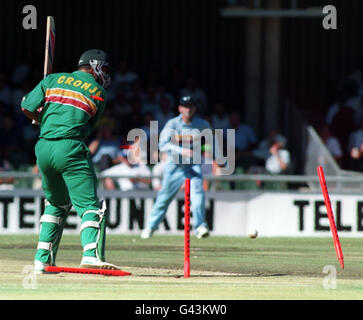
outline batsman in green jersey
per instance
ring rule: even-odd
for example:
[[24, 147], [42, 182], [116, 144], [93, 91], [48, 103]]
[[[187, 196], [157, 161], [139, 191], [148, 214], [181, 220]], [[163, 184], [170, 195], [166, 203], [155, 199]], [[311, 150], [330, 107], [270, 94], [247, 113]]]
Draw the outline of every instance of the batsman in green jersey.
[[[42, 178], [42, 186], [46, 199], [45, 211], [41, 217], [40, 224], [39, 240], [35, 256], [34, 267], [36, 272], [42, 273], [47, 265], [55, 265], [56, 256], [67, 215], [73, 206], [77, 213], [81, 218], [81, 242], [83, 249], [83, 254], [80, 268], [112, 269], [116, 270], [120, 268], [105, 261], [105, 247], [106, 209], [104, 201], [99, 202], [97, 194], [97, 180], [91, 160], [90, 152], [84, 141], [92, 131], [106, 106], [106, 89], [111, 82], [109, 58], [107, 54], [100, 50], [92, 49], [83, 53], [78, 64], [78, 70], [72, 73], [62, 73], [50, 74], [37, 85], [31, 92], [24, 96], [21, 106], [25, 115], [40, 124], [40, 136], [35, 148], [37, 162]], [[42, 107], [41, 112], [36, 111]]]

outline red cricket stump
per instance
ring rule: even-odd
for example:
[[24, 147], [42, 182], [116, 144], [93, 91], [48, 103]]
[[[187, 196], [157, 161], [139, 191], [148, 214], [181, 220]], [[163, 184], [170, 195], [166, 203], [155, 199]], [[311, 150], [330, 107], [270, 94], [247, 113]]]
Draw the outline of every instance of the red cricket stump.
[[186, 179], [185, 180], [185, 194], [184, 215], [184, 278], [189, 278], [190, 276], [190, 179], [188, 178]]
[[120, 270], [95, 269], [87, 268], [75, 268], [65, 267], [51, 266], [47, 266], [46, 268], [45, 266], [45, 271], [51, 273], [58, 273], [62, 272], [67, 273], [90, 274], [109, 276], [126, 276], [131, 275], [131, 273]]
[[318, 166], [317, 169], [321, 187], [324, 198], [325, 204], [326, 207], [329, 220], [331, 232], [332, 232], [334, 244], [338, 260], [339, 260], [342, 269], [344, 269], [344, 260], [342, 251], [339, 238], [336, 227], [332, 210], [328, 191], [324, 174], [322, 166]]

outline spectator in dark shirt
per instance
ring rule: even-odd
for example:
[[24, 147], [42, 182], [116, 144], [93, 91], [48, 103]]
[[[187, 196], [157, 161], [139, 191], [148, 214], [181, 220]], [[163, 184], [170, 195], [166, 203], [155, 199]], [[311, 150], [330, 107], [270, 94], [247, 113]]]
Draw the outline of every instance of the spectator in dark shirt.
[[252, 128], [246, 124], [242, 123], [240, 119], [240, 113], [235, 110], [230, 113], [230, 128], [235, 129], [235, 143], [236, 161], [236, 165], [242, 167], [246, 169], [253, 164], [255, 160], [251, 153], [251, 152], [255, 147], [257, 143], [257, 138]]
[[11, 105], [13, 96], [12, 97], [12, 92], [10, 88], [7, 83], [7, 78], [5, 74], [5, 73], [0, 72], [0, 101], [8, 107]]
[[21, 131], [17, 130], [14, 124], [14, 121], [11, 115], [6, 115], [3, 119], [1, 123], [0, 132], [0, 147], [4, 153], [4, 155], [16, 169], [19, 165], [29, 163], [28, 155], [23, 151], [23, 142], [22, 138]]
[[174, 112], [173, 111], [172, 113], [170, 100], [166, 97], [161, 97], [160, 102], [160, 111], [155, 113], [155, 120], [159, 121], [158, 122], [158, 128], [159, 132], [161, 131], [167, 121], [171, 119], [171, 118], [175, 116]]

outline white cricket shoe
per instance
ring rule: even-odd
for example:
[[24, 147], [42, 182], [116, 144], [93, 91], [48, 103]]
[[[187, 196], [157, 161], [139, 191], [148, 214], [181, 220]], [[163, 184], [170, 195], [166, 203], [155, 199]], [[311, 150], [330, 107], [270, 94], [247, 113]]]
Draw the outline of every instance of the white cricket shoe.
[[195, 234], [198, 239], [204, 238], [209, 236], [209, 231], [204, 225], [200, 225], [196, 230]]
[[143, 239], [147, 239], [152, 237], [154, 230], [153, 230], [149, 228], [145, 228], [142, 232], [141, 234], [141, 238]]
[[121, 270], [121, 268], [117, 266], [110, 263], [105, 262], [95, 257], [90, 257], [84, 256], [86, 257], [82, 257], [80, 268], [102, 269], [113, 270]]
[[35, 274], [48, 274], [50, 273], [45, 271], [45, 267], [49, 266], [49, 264], [44, 263], [38, 260], [34, 260], [34, 268], [33, 270]]

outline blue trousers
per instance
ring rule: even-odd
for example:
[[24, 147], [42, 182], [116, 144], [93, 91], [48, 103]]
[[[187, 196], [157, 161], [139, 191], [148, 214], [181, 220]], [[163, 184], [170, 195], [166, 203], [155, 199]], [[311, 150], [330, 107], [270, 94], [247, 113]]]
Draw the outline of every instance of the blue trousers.
[[202, 169], [200, 164], [186, 165], [178, 165], [171, 162], [166, 164], [162, 180], [162, 185], [161, 189], [158, 193], [157, 198], [155, 202], [148, 222], [148, 227], [153, 230], [156, 230], [164, 218], [169, 205], [179, 190], [186, 178], [190, 178], [191, 209], [193, 216], [193, 220], [192, 227], [195, 229], [201, 225], [207, 226], [205, 219], [205, 196], [203, 188], [203, 184]]

